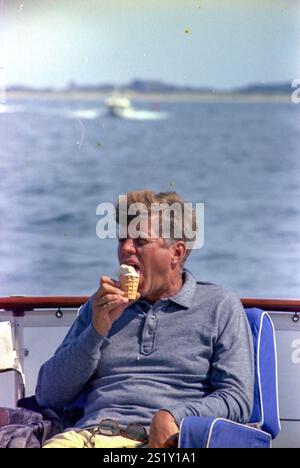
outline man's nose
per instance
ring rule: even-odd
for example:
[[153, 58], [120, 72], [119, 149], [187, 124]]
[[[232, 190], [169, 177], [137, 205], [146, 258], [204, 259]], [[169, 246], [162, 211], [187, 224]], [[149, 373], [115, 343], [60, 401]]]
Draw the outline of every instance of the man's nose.
[[134, 253], [136, 252], [135, 243], [134, 245], [134, 240], [130, 238], [126, 238], [120, 245], [120, 249], [123, 254], [130, 253]]

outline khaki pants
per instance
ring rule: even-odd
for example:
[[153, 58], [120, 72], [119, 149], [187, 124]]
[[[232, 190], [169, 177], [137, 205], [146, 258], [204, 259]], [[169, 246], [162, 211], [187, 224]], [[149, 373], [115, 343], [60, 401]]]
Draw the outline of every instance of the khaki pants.
[[97, 434], [93, 435], [93, 431], [83, 430], [77, 431], [71, 430], [59, 434], [50, 439], [44, 443], [42, 448], [135, 448], [142, 445], [141, 442], [132, 440], [121, 436], [106, 436]]

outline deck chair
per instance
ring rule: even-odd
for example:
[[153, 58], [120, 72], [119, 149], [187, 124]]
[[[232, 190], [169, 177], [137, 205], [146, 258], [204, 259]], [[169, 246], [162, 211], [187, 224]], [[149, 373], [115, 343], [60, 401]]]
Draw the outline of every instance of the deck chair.
[[17, 398], [24, 398], [25, 394], [25, 377], [22, 369], [21, 364], [14, 349], [12, 333], [11, 324], [9, 321], [0, 322], [0, 373], [12, 371], [17, 373], [19, 381], [18, 390], [18, 394]]
[[254, 399], [253, 410], [248, 424], [244, 425], [221, 418], [193, 416], [185, 417], [180, 426], [179, 443], [179, 448], [270, 448], [272, 439], [276, 437], [280, 431], [278, 396], [277, 362], [274, 326], [268, 314], [257, 308], [245, 309], [252, 332], [254, 345], [255, 369]]

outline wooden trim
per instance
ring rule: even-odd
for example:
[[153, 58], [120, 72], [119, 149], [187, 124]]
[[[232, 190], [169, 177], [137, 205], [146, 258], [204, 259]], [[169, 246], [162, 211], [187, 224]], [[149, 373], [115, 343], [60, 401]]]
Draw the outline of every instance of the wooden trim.
[[241, 300], [244, 306], [248, 308], [253, 307], [261, 308], [266, 311], [270, 311], [293, 312], [300, 312], [300, 299], [278, 299], [248, 298], [242, 298]]
[[[78, 308], [88, 300], [89, 296], [53, 296], [47, 297], [11, 296], [9, 297], [0, 297], [0, 310], [11, 311], [17, 312], [26, 311], [37, 309], [62, 308]], [[294, 312], [300, 312], [300, 299], [274, 299], [252, 298], [242, 298], [241, 300], [244, 306], [249, 308], [254, 307], [260, 308], [267, 311]]]

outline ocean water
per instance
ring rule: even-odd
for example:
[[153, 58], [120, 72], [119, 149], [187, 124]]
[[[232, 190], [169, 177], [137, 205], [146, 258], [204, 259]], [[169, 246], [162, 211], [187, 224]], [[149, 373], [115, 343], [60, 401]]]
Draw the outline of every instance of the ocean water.
[[168, 113], [165, 119], [117, 119], [107, 115], [103, 102], [81, 101], [23, 101], [8, 102], [0, 106], [0, 260], [0, 295], [89, 295], [97, 289], [100, 276], [106, 274], [115, 277], [118, 267], [116, 252], [117, 242], [111, 239], [101, 240], [96, 236], [96, 206], [102, 202], [114, 202], [118, 195], [133, 189], [150, 188], [156, 191], [177, 190], [188, 202], [205, 202], [204, 247], [192, 252], [186, 266], [201, 280], [222, 284], [244, 297], [300, 297], [300, 105], [270, 102], [245, 103], [203, 102], [171, 102], [135, 103], [138, 108]]

